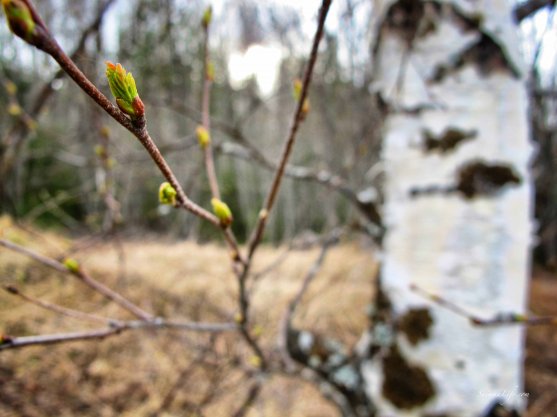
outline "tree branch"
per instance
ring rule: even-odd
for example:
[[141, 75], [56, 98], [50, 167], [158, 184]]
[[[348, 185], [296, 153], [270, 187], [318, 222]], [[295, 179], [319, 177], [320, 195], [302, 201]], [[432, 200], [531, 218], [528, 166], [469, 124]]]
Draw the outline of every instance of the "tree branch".
[[59, 305], [34, 298], [23, 293], [20, 290], [13, 286], [8, 285], [3, 287], [4, 290], [10, 294], [14, 295], [30, 303], [39, 307], [64, 316], [76, 319], [96, 322], [97, 323], [109, 324], [117, 321], [117, 320], [99, 316], [94, 314], [87, 313], [80, 311], [63, 307]]
[[500, 313], [489, 319], [481, 318], [452, 302], [438, 295], [430, 293], [413, 284], [411, 284], [411, 290], [419, 294], [425, 298], [450, 311], [469, 320], [472, 325], [482, 327], [489, 327], [511, 325], [557, 325], [557, 316], [529, 316], [525, 314], [517, 313]]
[[33, 251], [3, 239], [0, 239], [0, 245], [8, 249], [22, 254], [59, 272], [71, 275], [83, 282], [91, 288], [117, 304], [137, 317], [143, 320], [150, 320], [155, 317], [139, 307], [118, 293], [93, 278], [80, 266], [77, 268], [70, 270], [62, 263]]
[[199, 332], [218, 332], [233, 331], [237, 329], [237, 326], [231, 323], [210, 323], [169, 321], [158, 318], [153, 321], [120, 321], [112, 323], [110, 327], [86, 331], [45, 335], [14, 337], [5, 335], [0, 338], [0, 350], [19, 348], [36, 345], [46, 345], [64, 343], [77, 341], [100, 339], [119, 334], [125, 331], [132, 330], [138, 330], [175, 329]]
[[320, 8], [318, 20], [318, 26], [315, 34], [308, 64], [304, 74], [300, 96], [288, 136], [283, 149], [279, 164], [263, 207], [259, 214], [257, 222], [249, 242], [247, 260], [251, 260], [256, 249], [262, 238], [264, 232], [268, 217], [272, 209], [280, 187], [286, 166], [294, 145], [299, 127], [304, 117], [304, 112], [303, 108], [305, 103], [312, 77], [314, 68], [318, 53], [318, 47], [324, 31], [324, 25], [332, 0], [323, 0]]

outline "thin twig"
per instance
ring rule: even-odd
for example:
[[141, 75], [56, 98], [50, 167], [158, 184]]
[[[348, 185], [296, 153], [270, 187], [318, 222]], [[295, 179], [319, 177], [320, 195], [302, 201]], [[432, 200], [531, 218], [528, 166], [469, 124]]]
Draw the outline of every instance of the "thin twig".
[[263, 207], [258, 218], [256, 225], [249, 241], [247, 258], [249, 262], [262, 238], [264, 232], [268, 217], [273, 207], [280, 188], [286, 166], [294, 145], [299, 127], [304, 117], [303, 107], [307, 96], [313, 73], [314, 68], [318, 53], [318, 47], [324, 31], [324, 25], [332, 0], [323, 0], [319, 11], [318, 26], [314, 38], [309, 61], [304, 74], [301, 91], [294, 116], [287, 139], [284, 145], [279, 164], [274, 176], [271, 187], [268, 193]]
[[257, 399], [261, 391], [262, 386], [261, 381], [255, 380], [248, 391], [246, 397], [241, 405], [238, 409], [233, 415], [233, 417], [243, 417], [246, 415]]
[[0, 343], [0, 351], [3, 350], [15, 348], [21, 348], [30, 346], [55, 344], [86, 340], [101, 339], [120, 333], [123, 329], [117, 328], [105, 328], [96, 330], [88, 331], [43, 335], [19, 337], [2, 336]]
[[[210, 121], [210, 94], [213, 74], [210, 73], [210, 64], [209, 37], [210, 22], [204, 22], [203, 27], [204, 32], [203, 43], [203, 88], [201, 108], [202, 118], [202, 124], [206, 131], [210, 133], [211, 132]], [[212, 197], [220, 200], [221, 199], [219, 187], [215, 169], [212, 147], [212, 140], [210, 140], [203, 148], [206, 170], [207, 175], [211, 191]]]
[[319, 256], [311, 266], [303, 280], [299, 290], [289, 304], [282, 319], [281, 326], [281, 330], [279, 338], [279, 344], [284, 361], [287, 365], [291, 364], [290, 356], [288, 348], [288, 336], [290, 333], [292, 326], [292, 320], [296, 310], [313, 280], [321, 268], [326, 258], [326, 256], [331, 246], [338, 242], [343, 229], [334, 229], [323, 243]]
[[120, 321], [112, 323], [110, 327], [86, 331], [21, 337], [3, 336], [0, 340], [0, 350], [27, 347], [27, 346], [56, 344], [77, 341], [96, 339], [100, 339], [118, 334], [130, 330], [140, 330], [175, 329], [198, 332], [218, 332], [233, 331], [237, 329], [237, 325], [230, 323], [211, 323], [191, 322], [169, 321], [162, 319], [157, 319], [153, 321]]
[[91, 321], [98, 323], [108, 324], [116, 322], [117, 320], [100, 316], [93, 314], [71, 309], [52, 303], [41, 300], [30, 296], [23, 293], [14, 286], [9, 285], [2, 288], [10, 294], [14, 295], [30, 303], [39, 307], [64, 316], [80, 320]]
[[70, 270], [62, 263], [33, 251], [3, 239], [0, 239], [0, 246], [27, 256], [38, 262], [43, 264], [59, 272], [71, 275], [77, 278], [93, 289], [114, 302], [137, 317], [143, 320], [149, 320], [153, 319], [153, 315], [145, 311], [121, 295], [93, 278], [81, 267], [74, 270]]
[[0, 246], [5, 247], [5, 248], [16, 252], [26, 256], [55, 270], [62, 273], [68, 273], [68, 269], [64, 265], [57, 261], [40, 254], [24, 247], [23, 247], [4, 239], [0, 239]]
[[426, 291], [414, 284], [410, 285], [411, 290], [419, 294], [423, 297], [456, 314], [469, 320], [472, 325], [483, 327], [501, 326], [510, 325], [557, 325], [557, 316], [529, 316], [525, 314], [517, 313], [504, 313], [498, 314], [489, 319], [481, 318], [452, 302], [438, 295]]

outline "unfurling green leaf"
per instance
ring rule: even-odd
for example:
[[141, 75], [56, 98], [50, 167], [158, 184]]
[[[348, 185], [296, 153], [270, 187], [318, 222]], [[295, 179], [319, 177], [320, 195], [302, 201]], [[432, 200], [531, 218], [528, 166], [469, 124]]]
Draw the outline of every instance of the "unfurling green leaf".
[[32, 14], [25, 2], [21, 0], [2, 0], [2, 5], [11, 31], [16, 35], [28, 42], [33, 44], [33, 38], [36, 32], [36, 23], [33, 18]]
[[212, 198], [211, 203], [213, 207], [213, 211], [219, 220], [222, 226], [227, 227], [232, 223], [233, 219], [232, 213], [230, 209], [227, 204], [216, 198]]
[[159, 190], [159, 202], [162, 204], [174, 205], [176, 202], [176, 198], [177, 192], [171, 184], [167, 182], [164, 182], [160, 185]]
[[133, 119], [137, 119], [143, 117], [145, 113], [144, 105], [138, 94], [135, 81], [131, 73], [129, 73], [123, 68], [121, 64], [114, 64], [108, 61], [106, 63], [106, 74], [111, 92], [115, 98], [117, 104], [121, 111], [127, 114]]

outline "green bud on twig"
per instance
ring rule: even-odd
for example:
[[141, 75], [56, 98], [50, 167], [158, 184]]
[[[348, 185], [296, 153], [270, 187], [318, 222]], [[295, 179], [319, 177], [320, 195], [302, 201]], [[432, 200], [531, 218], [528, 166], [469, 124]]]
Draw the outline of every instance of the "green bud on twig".
[[79, 262], [76, 260], [72, 258], [65, 258], [63, 262], [64, 266], [71, 272], [74, 273], [78, 273], [80, 268]]
[[176, 202], [176, 198], [177, 192], [171, 184], [167, 182], [164, 182], [160, 185], [159, 190], [159, 202], [162, 204], [174, 205]]
[[23, 0], [2, 0], [2, 5], [11, 31], [16, 35], [29, 43], [34, 44], [34, 38], [36, 34], [36, 23], [28, 6]]
[[18, 88], [16, 84], [10, 80], [8, 80], [5, 85], [5, 88], [9, 95], [11, 96], [15, 96], [17, 92]]
[[293, 95], [295, 100], [298, 101], [300, 100], [301, 96], [302, 89], [303, 85], [301, 80], [300, 79], [296, 79], [294, 80], [293, 89]]
[[212, 19], [212, 6], [208, 6], [205, 10], [202, 19], [202, 26], [207, 29], [210, 24]]
[[108, 61], [106, 63], [106, 74], [109, 84], [110, 89], [116, 100], [117, 104], [121, 111], [127, 114], [133, 119], [139, 119], [144, 117], [145, 111], [144, 105], [138, 94], [135, 81], [131, 73], [129, 73], [123, 68], [121, 64], [114, 64]]
[[205, 77], [206, 77], [207, 80], [213, 82], [215, 77], [215, 69], [214, 65], [212, 61], [209, 61], [207, 64]]
[[210, 134], [208, 130], [204, 127], [200, 125], [196, 128], [196, 133], [199, 144], [202, 149], [206, 148], [209, 144], [211, 140]]
[[[296, 101], [299, 102], [301, 98], [302, 93], [303, 85], [302, 81], [300, 79], [296, 79], [294, 82], [293, 89], [293, 95]], [[302, 112], [302, 120], [308, 114], [311, 108], [310, 102], [308, 97], [307, 96], [304, 100], [302, 107], [301, 114]]]
[[94, 147], [94, 151], [96, 155], [100, 158], [105, 158], [107, 157], [106, 148], [102, 145], [97, 145]]
[[11, 103], [8, 107], [8, 114], [10, 114], [12, 116], [19, 116], [21, 115], [23, 111], [21, 107], [16, 103]]
[[251, 365], [256, 368], [260, 368], [262, 364], [262, 361], [260, 357], [256, 355], [254, 355], [250, 357], [249, 360], [250, 365]]
[[213, 207], [213, 211], [220, 221], [222, 226], [227, 227], [232, 223], [233, 219], [232, 213], [230, 209], [227, 204], [216, 198], [212, 198], [211, 203]]

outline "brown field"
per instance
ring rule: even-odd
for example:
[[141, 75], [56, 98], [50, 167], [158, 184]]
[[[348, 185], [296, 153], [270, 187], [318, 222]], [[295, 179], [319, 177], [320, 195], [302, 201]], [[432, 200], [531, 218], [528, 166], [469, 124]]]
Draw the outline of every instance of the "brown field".
[[[47, 347], [32, 347], [0, 353], [0, 416], [153, 416], [229, 416], [243, 400], [250, 386], [243, 372], [235, 364], [246, 352], [237, 336], [223, 335], [218, 337], [165, 330], [130, 332], [101, 341], [78, 342]], [[125, 263], [120, 261], [113, 242], [71, 242], [55, 234], [24, 232], [0, 217], [0, 233], [3, 237], [55, 257], [77, 250], [76, 256], [93, 276], [125, 294], [144, 308], [162, 316], [205, 321], [232, 320], [236, 307], [236, 287], [225, 250], [218, 246], [144, 238], [124, 241]], [[371, 296], [376, 267], [368, 247], [347, 241], [332, 249], [303, 302], [296, 318], [297, 327], [312, 329], [340, 340], [348, 346], [354, 346], [366, 323], [366, 308]], [[28, 294], [69, 307], [110, 317], [129, 318], [125, 313], [69, 276], [62, 276], [19, 255], [0, 249], [0, 284], [15, 284]], [[260, 279], [255, 290], [253, 311], [262, 346], [274, 346], [280, 321], [286, 306], [319, 253], [319, 248], [290, 251], [283, 263]], [[525, 391], [530, 393], [530, 417], [554, 417], [557, 409], [557, 328], [539, 327], [528, 332]], [[248, 416], [336, 417], [337, 413], [310, 383], [283, 376], [272, 376], [264, 385], [264, 391]], [[51, 313], [3, 292], [0, 296], [0, 331], [6, 334], [23, 335], [81, 330], [96, 326]], [[537, 314], [557, 314], [557, 282], [553, 276], [539, 272], [533, 281], [531, 308]], [[285, 248], [264, 247], [257, 256], [254, 271], [262, 270], [284, 255]], [[194, 406], [205, 403], [201, 410]]]

